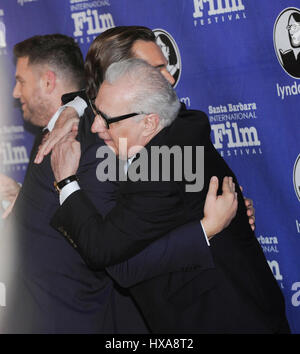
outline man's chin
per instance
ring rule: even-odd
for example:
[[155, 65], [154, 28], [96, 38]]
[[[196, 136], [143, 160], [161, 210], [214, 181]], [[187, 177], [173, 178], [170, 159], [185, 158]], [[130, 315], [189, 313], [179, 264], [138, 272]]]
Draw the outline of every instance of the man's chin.
[[31, 119], [30, 115], [23, 111], [23, 117], [24, 121], [29, 122], [31, 121]]
[[112, 150], [114, 154], [118, 155], [118, 152], [116, 148], [114, 143], [110, 140], [105, 140], [103, 139], [104, 142], [107, 146], [108, 147]]

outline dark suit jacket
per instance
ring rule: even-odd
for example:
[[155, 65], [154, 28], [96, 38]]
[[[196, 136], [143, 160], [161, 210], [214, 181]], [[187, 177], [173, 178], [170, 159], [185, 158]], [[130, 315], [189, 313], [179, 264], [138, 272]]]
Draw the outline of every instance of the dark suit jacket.
[[[50, 156], [46, 157], [40, 166], [31, 162], [35, 155], [33, 151], [23, 186], [16, 202], [13, 213], [7, 223], [7, 228], [12, 225], [15, 248], [14, 268], [11, 274], [12, 282], [7, 288], [7, 299], [6, 318], [1, 329], [1, 333], [147, 333], [148, 331], [138, 310], [127, 292], [119, 288], [111, 279], [104, 270], [98, 271], [90, 270], [76, 251], [63, 239], [59, 233], [50, 226], [50, 218], [59, 205], [58, 196], [53, 186], [54, 177], [50, 166]], [[89, 196], [95, 203], [99, 212], [105, 215], [114, 204], [115, 192], [115, 185], [111, 183], [99, 183], [96, 177], [95, 168], [98, 162], [95, 158], [97, 148], [104, 143], [98, 140], [98, 144], [89, 145], [82, 157], [79, 170], [79, 177]]]
[[[283, 296], [273, 276], [262, 251], [249, 225], [242, 195], [237, 187], [239, 205], [237, 214], [231, 224], [211, 241], [210, 251], [214, 261], [214, 267], [208, 257], [201, 258], [189, 268], [172, 270], [131, 287], [131, 291], [142, 311], [151, 329], [155, 332], [179, 332], [271, 333], [281, 331], [283, 327], [288, 331], [288, 327], [285, 316]], [[53, 225], [67, 235], [90, 267], [97, 269], [122, 261], [145, 248], [149, 243], [175, 228], [191, 221], [200, 219], [203, 215], [203, 208], [210, 177], [215, 174], [221, 182], [224, 176], [233, 176], [238, 186], [235, 176], [214, 148], [210, 140], [210, 128], [207, 117], [202, 112], [182, 110], [172, 125], [162, 130], [146, 147], [149, 152], [152, 146], [175, 145], [205, 146], [205, 180], [204, 189], [198, 193], [185, 193], [186, 181], [154, 182], [133, 182], [129, 181], [121, 183], [116, 206], [112, 210], [105, 218], [99, 214], [84, 192], [78, 191], [71, 195], [57, 211], [52, 221]], [[194, 154], [192, 161], [196, 162]]]
[[[88, 269], [80, 256], [49, 224], [50, 217], [58, 206], [58, 196], [53, 187], [54, 178], [50, 164], [50, 159], [48, 155], [41, 165], [34, 165], [33, 160], [42, 137], [40, 133], [34, 144], [26, 176], [12, 215], [6, 226], [6, 236], [10, 243], [16, 246], [14, 258], [15, 267], [11, 274], [12, 283], [7, 287], [8, 306], [1, 312], [0, 316], [6, 312], [1, 333], [147, 333], [148, 331], [141, 316], [127, 290], [121, 288], [108, 277], [105, 271], [93, 271]], [[189, 247], [191, 243], [203, 249], [202, 257], [209, 262], [211, 258], [204, 240], [201, 227], [192, 223], [162, 238], [135, 257], [131, 258], [124, 264], [119, 264], [109, 269], [111, 276], [118, 280], [121, 286], [128, 287], [161, 274], [165, 271], [193, 265], [193, 259]], [[80, 182], [100, 213], [105, 215], [115, 204], [117, 184], [108, 182], [99, 183], [96, 177], [96, 168], [101, 159], [95, 159], [97, 150], [104, 143], [95, 135], [90, 132], [93, 116], [88, 108], [80, 123], [78, 139], [84, 152], [80, 163], [79, 174]], [[13, 228], [12, 232], [7, 231], [10, 223]], [[141, 262], [145, 262], [148, 266], [140, 267]], [[183, 257], [178, 255], [180, 249]]]

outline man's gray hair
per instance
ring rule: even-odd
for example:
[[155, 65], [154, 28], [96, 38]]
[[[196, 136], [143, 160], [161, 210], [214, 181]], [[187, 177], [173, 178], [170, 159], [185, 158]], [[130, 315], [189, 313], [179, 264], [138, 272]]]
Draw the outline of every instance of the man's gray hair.
[[132, 112], [143, 112], [148, 114], [155, 113], [159, 115], [160, 119], [160, 123], [162, 127], [170, 125], [177, 116], [180, 108], [180, 102], [174, 90], [168, 81], [164, 77], [157, 68], [150, 65], [143, 60], [135, 58], [131, 58], [126, 60], [114, 63], [110, 65], [105, 74], [105, 79], [108, 83], [113, 84], [124, 77], [133, 88], [133, 95], [132, 102], [129, 108]]

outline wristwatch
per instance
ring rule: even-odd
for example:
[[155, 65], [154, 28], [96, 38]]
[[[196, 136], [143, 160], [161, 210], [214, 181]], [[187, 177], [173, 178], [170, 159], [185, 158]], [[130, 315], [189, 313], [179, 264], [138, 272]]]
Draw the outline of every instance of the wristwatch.
[[61, 182], [54, 181], [54, 185], [55, 189], [59, 194], [61, 190], [61, 189], [68, 184], [74, 181], [79, 181], [78, 177], [76, 175], [72, 175], [68, 177], [60, 181]]

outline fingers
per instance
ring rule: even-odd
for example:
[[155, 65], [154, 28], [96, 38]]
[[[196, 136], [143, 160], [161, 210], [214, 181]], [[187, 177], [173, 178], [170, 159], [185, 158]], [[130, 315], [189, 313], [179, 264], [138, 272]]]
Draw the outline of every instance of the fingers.
[[254, 217], [255, 215], [255, 209], [251, 206], [249, 207], [247, 207], [247, 213], [248, 217]]
[[256, 217], [252, 216], [250, 217], [249, 218], [249, 224], [251, 225], [255, 224], [255, 218]]
[[217, 196], [217, 192], [219, 184], [218, 178], [216, 176], [212, 176], [214, 177], [211, 177], [208, 191], [207, 195], [209, 196], [213, 196], [215, 197]]
[[222, 230], [227, 227], [235, 216], [237, 211], [238, 203], [237, 198], [237, 194], [235, 191], [235, 185], [233, 181], [232, 177], [224, 177], [222, 187], [223, 193], [217, 196], [218, 184], [218, 177], [212, 177], [210, 183], [209, 188], [205, 202], [204, 209], [204, 217], [201, 221], [207, 235], [209, 239]]
[[76, 136], [78, 133], [78, 124], [76, 123], [75, 122], [72, 126], [72, 130], [71, 128], [72, 132], [76, 132]]
[[254, 218], [255, 214], [255, 209], [252, 207], [250, 207], [246, 209], [247, 213], [248, 216], [251, 217], [253, 216]]
[[[237, 194], [235, 191], [235, 184], [232, 177], [225, 176], [223, 179], [222, 188], [223, 193], [229, 193], [234, 194], [234, 195], [237, 199]], [[213, 196], [211, 195], [217, 196], [217, 192], [219, 184], [218, 178], [216, 176], [212, 176], [210, 182], [208, 192], [207, 194], [211, 196]]]
[[[78, 117], [72, 117], [72, 119], [70, 119], [65, 124], [63, 120], [63, 124], [62, 127], [58, 126], [58, 128], [54, 127], [53, 131], [50, 133], [45, 141], [43, 141], [39, 148], [39, 150], [34, 161], [34, 163], [38, 164], [42, 162], [44, 158], [44, 156], [48, 155], [53, 149], [56, 144], [64, 137], [69, 133], [72, 132], [75, 138], [78, 132], [78, 125], [79, 121]], [[60, 122], [58, 120], [58, 122], [56, 124]]]
[[[53, 149], [55, 145], [59, 142], [66, 136], [65, 133], [61, 132], [57, 132], [54, 134], [50, 133], [50, 134], [47, 140], [46, 140], [40, 145], [39, 150], [34, 161], [34, 163], [38, 164], [42, 162], [44, 157], [45, 156], [49, 154]], [[76, 137], [78, 129], [77, 131], [74, 127], [74, 134], [73, 132], [74, 135], [76, 130]]]
[[222, 189], [223, 193], [235, 193], [235, 184], [232, 177], [227, 177], [227, 176], [223, 178], [223, 180]]
[[250, 199], [246, 197], [244, 197], [245, 204], [247, 208], [249, 208], [253, 207], [253, 200]]
[[42, 162], [44, 157], [45, 156], [49, 153], [50, 153], [53, 148], [57, 142], [61, 139], [61, 136], [53, 135], [52, 136], [51, 132], [47, 140], [44, 141], [40, 146], [38, 152], [34, 161], [34, 163], [38, 164]]

